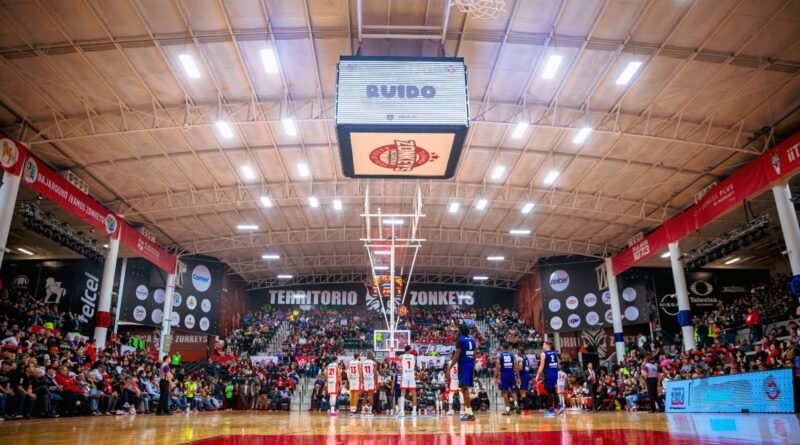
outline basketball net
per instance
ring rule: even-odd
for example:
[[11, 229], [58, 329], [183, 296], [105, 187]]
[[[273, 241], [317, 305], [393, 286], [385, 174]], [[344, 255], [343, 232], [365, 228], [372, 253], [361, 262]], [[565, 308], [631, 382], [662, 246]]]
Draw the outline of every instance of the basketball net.
[[452, 0], [452, 4], [458, 7], [462, 12], [471, 16], [476, 19], [481, 20], [494, 19], [498, 17], [501, 11], [505, 11], [505, 0]]

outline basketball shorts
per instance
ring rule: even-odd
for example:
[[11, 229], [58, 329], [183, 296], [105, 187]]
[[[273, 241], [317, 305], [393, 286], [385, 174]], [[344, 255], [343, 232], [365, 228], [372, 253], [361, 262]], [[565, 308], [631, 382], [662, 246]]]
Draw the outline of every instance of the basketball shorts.
[[459, 363], [458, 370], [459, 386], [473, 387], [473, 364], [469, 363]]
[[403, 374], [401, 384], [401, 389], [416, 389], [416, 378], [414, 374]]
[[375, 381], [376, 380], [372, 379], [365, 378], [363, 382], [363, 388], [362, 388], [364, 392], [374, 392], [375, 390]]
[[547, 374], [546, 376], [545, 374], [544, 386], [548, 393], [554, 393], [555, 390], [557, 385], [558, 380], [558, 376], [556, 375], [551, 375]]
[[501, 373], [499, 385], [499, 390], [510, 390], [516, 388], [516, 380], [514, 374], [505, 374], [505, 375]]
[[520, 389], [524, 391], [529, 391], [530, 387], [530, 384], [532, 380], [532, 377], [530, 373], [521, 373], [520, 378], [521, 382]]

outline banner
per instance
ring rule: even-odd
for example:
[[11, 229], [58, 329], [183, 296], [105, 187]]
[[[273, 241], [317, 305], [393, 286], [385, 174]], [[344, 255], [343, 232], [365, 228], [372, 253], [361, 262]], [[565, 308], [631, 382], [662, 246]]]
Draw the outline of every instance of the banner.
[[[380, 300], [370, 294], [366, 284], [350, 283], [349, 284], [309, 285], [264, 289], [248, 290], [250, 310], [259, 310], [265, 307], [275, 308], [308, 310], [315, 307], [337, 308], [354, 310], [361, 313], [381, 310]], [[466, 309], [471, 307], [480, 308], [488, 308], [496, 306], [504, 308], [512, 308], [514, 303], [514, 291], [477, 286], [459, 285], [417, 284], [412, 281], [409, 286], [404, 306], [410, 310], [457, 306]], [[396, 297], [396, 304], [400, 306], [400, 297]]]
[[614, 273], [618, 275], [655, 254], [667, 248], [669, 243], [677, 241], [696, 231], [719, 216], [733, 208], [744, 200], [753, 196], [782, 179], [792, 177], [800, 167], [800, 131], [789, 138], [758, 157], [747, 165], [713, 187], [694, 205], [665, 222], [643, 239], [616, 255], [612, 259]]
[[[603, 262], [592, 258], [571, 256], [546, 258], [539, 261], [538, 268], [541, 277], [544, 308], [545, 332], [565, 332], [600, 328], [612, 325], [611, 297], [608, 291], [599, 292], [596, 269]], [[645, 281], [637, 276], [636, 279], [624, 276], [619, 277], [620, 301], [623, 325], [641, 324], [649, 321], [649, 307]]]
[[18, 176], [20, 175], [25, 160], [29, 152], [26, 146], [19, 142], [9, 137], [4, 133], [0, 131], [0, 164], [6, 172]]
[[436, 344], [414, 343], [413, 348], [421, 355], [430, 355], [434, 353], [441, 356], [445, 356], [449, 357], [455, 350], [455, 346], [452, 344]]
[[295, 360], [300, 368], [306, 365], [306, 363], [312, 363], [316, 361], [318, 357], [319, 356], [295, 356]]
[[69, 312], [81, 322], [81, 334], [92, 335], [96, 322], [97, 304], [102, 274], [102, 265], [90, 260], [74, 260], [52, 261], [22, 260], [24, 261], [4, 261], [0, 277], [7, 290], [22, 295], [30, 295], [37, 300], [48, 305], [57, 305], [60, 312]]
[[177, 257], [168, 253], [137, 230], [127, 224], [123, 224], [121, 231], [121, 238], [120, 243], [156, 266], [168, 273], [173, 273], [176, 269]]
[[250, 356], [251, 364], [255, 367], [263, 367], [271, 364], [274, 365], [281, 363], [280, 357], [275, 355], [268, 356]]
[[156, 327], [160, 327], [162, 321], [167, 277], [165, 272], [155, 267], [149, 262], [142, 258], [128, 258], [123, 287], [118, 293], [121, 300], [119, 318], [119, 322], [128, 322]]
[[686, 412], [705, 413], [721, 412], [778, 413], [792, 413], [795, 408], [792, 369], [778, 369], [765, 371], [697, 379], [668, 381], [665, 385], [666, 402], [666, 413]]
[[441, 368], [445, 367], [447, 362], [449, 361], [449, 357], [433, 356], [418, 356], [416, 360], [417, 360], [417, 368], [427, 368], [432, 367], [437, 368]]

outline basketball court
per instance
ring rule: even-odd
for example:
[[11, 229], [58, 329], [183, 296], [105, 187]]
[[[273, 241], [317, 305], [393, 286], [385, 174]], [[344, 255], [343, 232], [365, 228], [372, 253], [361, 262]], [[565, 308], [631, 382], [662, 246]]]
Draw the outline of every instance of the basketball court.
[[[800, 287], [800, 0], [0, 0], [0, 245], [2, 349], [9, 368], [0, 385], [66, 366], [65, 381], [84, 386], [50, 408], [50, 391], [63, 395], [65, 383], [38, 386], [44, 401], [11, 386], [0, 412], [0, 442], [19, 444], [483, 444], [800, 444], [799, 361]], [[163, 356], [168, 355], [172, 417], [153, 416], [160, 398], [129, 389], [166, 383]], [[449, 415], [430, 407], [446, 404], [452, 413], [457, 392], [472, 386], [473, 373], [486, 397]], [[388, 387], [380, 414], [360, 396], [366, 378]], [[524, 405], [503, 406], [501, 374]], [[558, 394], [601, 413], [569, 408], [556, 397], [555, 379], [560, 369]], [[405, 379], [430, 405], [410, 408]], [[401, 376], [401, 357], [408, 346], [411, 369]], [[195, 390], [208, 405], [187, 414], [194, 405]], [[368, 351], [379, 369], [363, 370]], [[514, 364], [500, 370], [502, 353]]]

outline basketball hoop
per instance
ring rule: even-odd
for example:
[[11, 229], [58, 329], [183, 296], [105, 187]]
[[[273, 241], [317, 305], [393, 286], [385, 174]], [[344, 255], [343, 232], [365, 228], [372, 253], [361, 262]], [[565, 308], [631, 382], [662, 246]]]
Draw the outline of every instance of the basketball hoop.
[[505, 10], [505, 0], [452, 0], [452, 4], [458, 7], [462, 12], [471, 16], [476, 19], [481, 20], [493, 19], [497, 18], [500, 12]]

